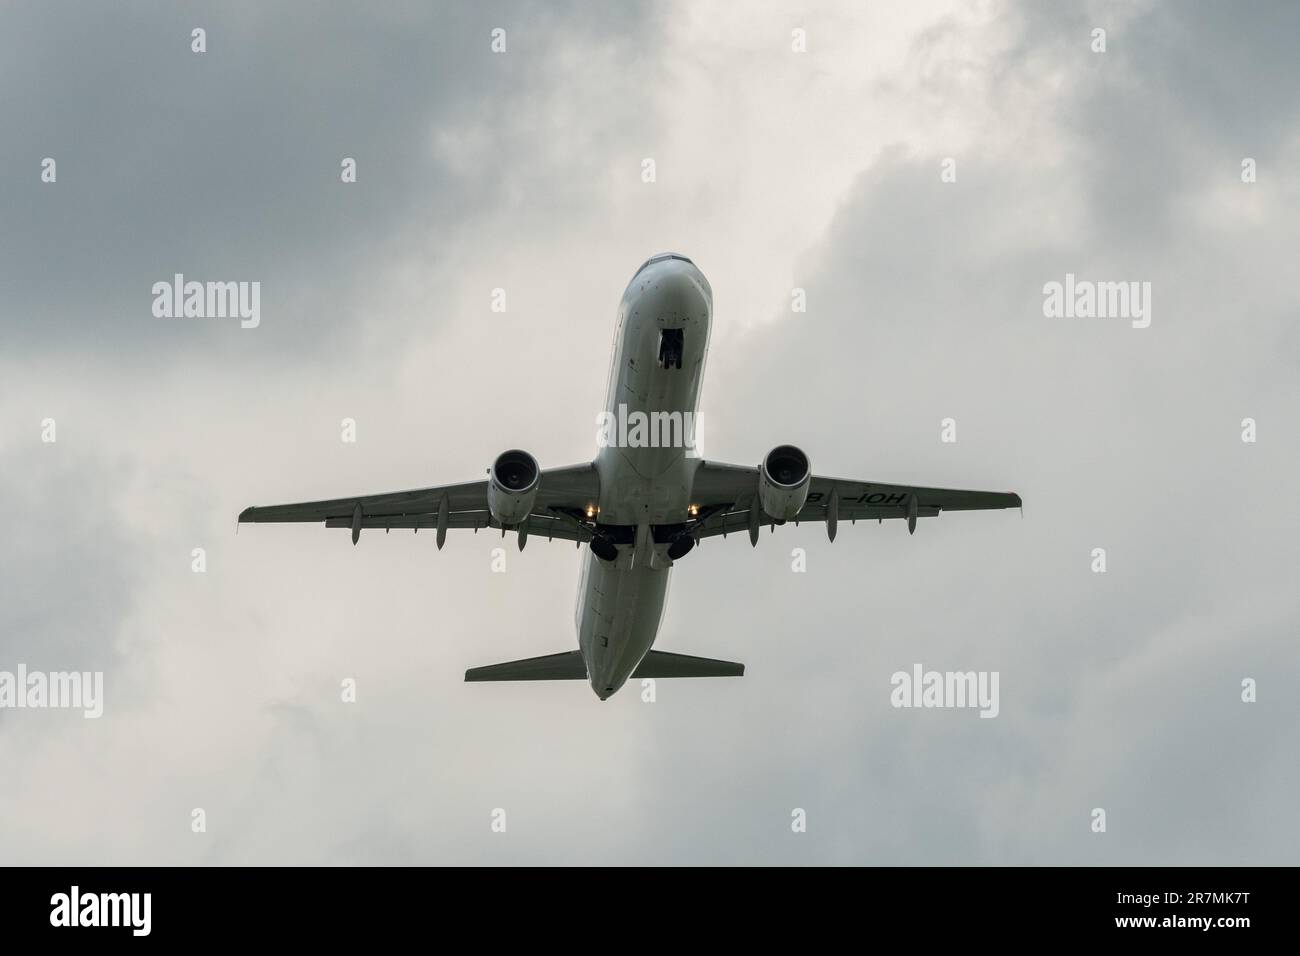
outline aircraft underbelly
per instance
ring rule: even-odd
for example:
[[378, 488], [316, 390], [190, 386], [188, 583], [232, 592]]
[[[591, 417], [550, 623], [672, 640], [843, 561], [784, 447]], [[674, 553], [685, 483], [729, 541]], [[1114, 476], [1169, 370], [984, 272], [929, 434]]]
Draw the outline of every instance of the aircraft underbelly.
[[588, 551], [583, 554], [585, 592], [579, 624], [579, 645], [587, 665], [591, 685], [598, 694], [607, 695], [621, 687], [654, 643], [663, 613], [671, 568], [667, 565], [624, 568], [601, 560]]
[[[647, 272], [645, 279], [630, 286], [622, 302], [605, 411], [615, 422], [613, 442], [600, 448], [594, 463], [600, 478], [599, 523], [637, 529], [635, 544], [619, 544], [617, 560], [608, 563], [584, 548], [577, 618], [579, 643], [593, 688], [603, 699], [623, 685], [653, 645], [662, 619], [672, 562], [666, 555], [667, 543], [654, 544], [651, 527], [686, 521], [694, 470], [698, 463], [698, 394], [707, 351], [712, 298], [694, 266], [684, 272], [676, 268]], [[669, 368], [661, 360], [665, 329], [680, 331], [681, 362]]]

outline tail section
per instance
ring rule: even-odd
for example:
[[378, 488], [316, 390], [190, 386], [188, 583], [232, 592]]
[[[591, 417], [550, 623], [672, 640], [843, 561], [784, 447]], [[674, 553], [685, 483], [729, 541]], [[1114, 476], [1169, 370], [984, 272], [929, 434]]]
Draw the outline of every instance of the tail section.
[[[580, 651], [574, 651], [473, 668], [466, 671], [465, 678], [466, 682], [551, 680], [586, 680], [588, 676], [586, 666]], [[737, 677], [744, 675], [744, 664], [673, 653], [650, 650], [632, 673], [631, 678]]]
[[631, 678], [741, 677], [744, 673], [744, 664], [701, 657], [651, 650], [633, 672]]
[[466, 682], [485, 681], [566, 680], [587, 680], [587, 669], [579, 650], [568, 652], [467, 669], [465, 676]]

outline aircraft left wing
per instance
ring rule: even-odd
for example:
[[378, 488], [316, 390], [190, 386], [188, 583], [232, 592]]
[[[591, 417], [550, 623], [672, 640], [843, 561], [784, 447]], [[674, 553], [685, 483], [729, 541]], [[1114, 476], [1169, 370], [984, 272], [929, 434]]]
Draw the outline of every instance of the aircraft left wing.
[[[862, 519], [906, 519], [910, 530], [914, 530], [917, 518], [936, 516], [945, 511], [991, 510], [1023, 507], [1020, 496], [1015, 493], [939, 488], [826, 477], [812, 475], [806, 503], [793, 520], [797, 522], [826, 521], [833, 540], [835, 526], [841, 520], [854, 521]], [[705, 461], [700, 464], [695, 476], [692, 499], [701, 516], [694, 533], [698, 538], [749, 530], [752, 538], [757, 528], [773, 523], [762, 511], [757, 497], [758, 468]]]
[[[487, 508], [487, 479], [404, 491], [307, 502], [246, 508], [239, 516], [239, 522], [321, 522], [327, 527], [352, 529], [355, 544], [361, 529], [439, 529], [439, 545], [445, 529], [500, 527]], [[576, 541], [590, 540], [591, 534], [585, 512], [598, 500], [599, 482], [593, 463], [541, 470], [537, 494], [520, 542], [532, 535]]]

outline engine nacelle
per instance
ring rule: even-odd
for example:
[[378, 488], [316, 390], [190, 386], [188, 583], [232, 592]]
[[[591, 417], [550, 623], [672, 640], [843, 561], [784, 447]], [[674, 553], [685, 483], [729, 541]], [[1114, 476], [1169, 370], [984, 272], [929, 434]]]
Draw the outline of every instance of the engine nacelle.
[[771, 520], [782, 521], [792, 519], [802, 510], [809, 494], [811, 474], [808, 458], [799, 448], [791, 445], [783, 445], [775, 448], [766, 456], [759, 470], [759, 500], [763, 511]]
[[487, 492], [488, 508], [493, 518], [503, 526], [512, 526], [524, 521], [532, 510], [540, 484], [540, 469], [535, 459], [529, 454], [521, 450], [511, 450], [503, 453], [496, 458], [490, 470]]

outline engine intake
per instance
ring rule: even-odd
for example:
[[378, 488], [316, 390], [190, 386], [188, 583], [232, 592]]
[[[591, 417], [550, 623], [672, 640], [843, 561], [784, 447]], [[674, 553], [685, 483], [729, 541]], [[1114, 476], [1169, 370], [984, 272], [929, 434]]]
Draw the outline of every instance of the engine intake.
[[533, 509], [540, 481], [540, 469], [535, 459], [529, 454], [521, 450], [511, 450], [503, 453], [496, 458], [490, 470], [487, 492], [488, 507], [493, 518], [503, 526], [514, 526], [525, 520]]
[[808, 458], [803, 451], [792, 445], [783, 445], [775, 448], [766, 456], [759, 470], [759, 500], [764, 513], [773, 520], [782, 521], [793, 519], [804, 506], [810, 489], [811, 475]]

